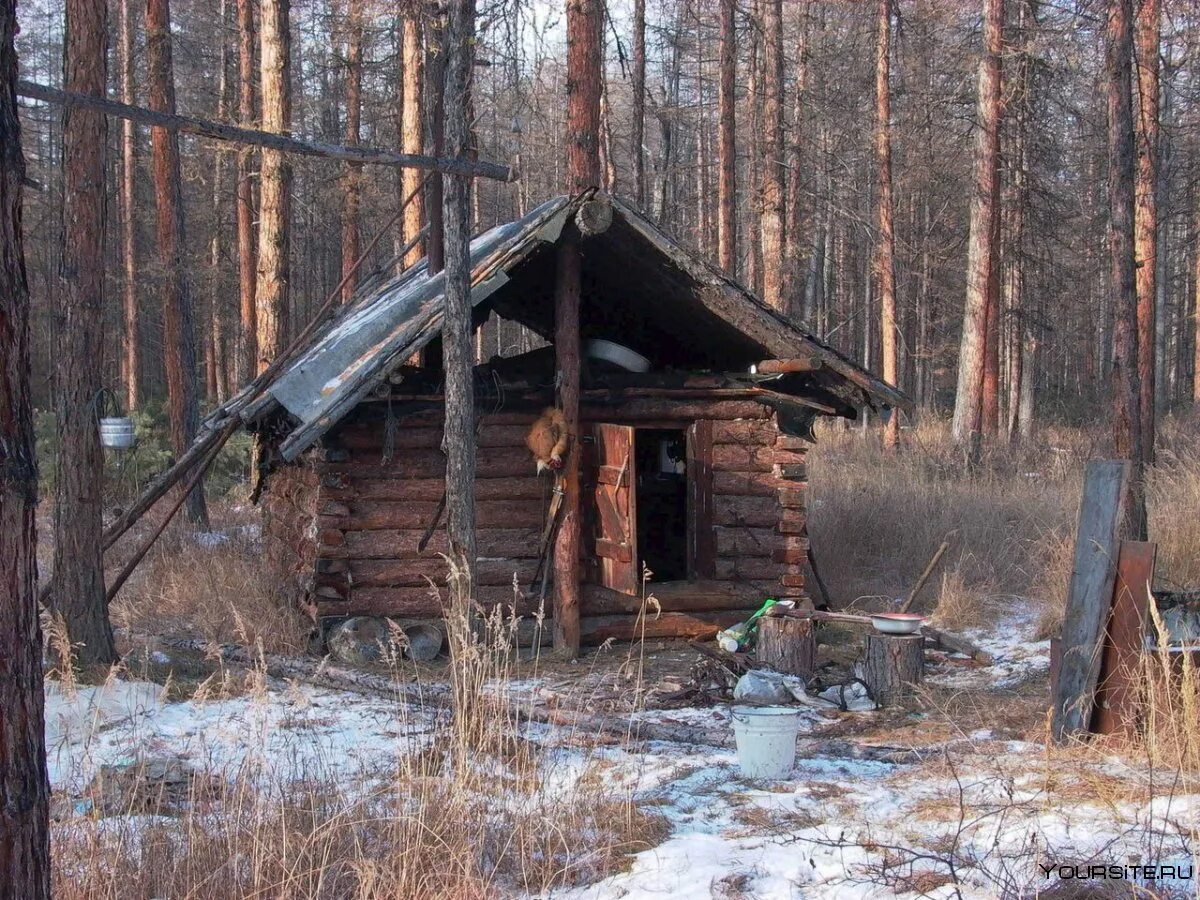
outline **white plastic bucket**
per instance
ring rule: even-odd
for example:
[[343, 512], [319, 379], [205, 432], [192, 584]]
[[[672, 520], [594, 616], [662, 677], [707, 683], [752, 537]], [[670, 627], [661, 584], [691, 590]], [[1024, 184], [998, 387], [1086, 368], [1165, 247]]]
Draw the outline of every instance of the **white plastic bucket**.
[[793, 708], [777, 706], [760, 707], [740, 706], [733, 708], [732, 715], [740, 768], [746, 777], [760, 779], [780, 779], [786, 777], [795, 765], [796, 741], [799, 725], [799, 711]]

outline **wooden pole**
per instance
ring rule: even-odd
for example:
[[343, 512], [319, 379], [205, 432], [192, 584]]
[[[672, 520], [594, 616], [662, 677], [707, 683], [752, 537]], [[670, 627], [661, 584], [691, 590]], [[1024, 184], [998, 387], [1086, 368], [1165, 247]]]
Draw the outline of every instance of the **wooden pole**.
[[17, 93], [25, 98], [95, 110], [143, 124], [228, 142], [354, 163], [406, 167], [464, 176], [487, 178], [506, 182], [515, 180], [516, 174], [510, 167], [463, 158], [438, 158], [363, 146], [351, 147], [213, 122], [193, 117], [158, 112], [105, 99], [68, 92], [26, 80], [18, 80]]
[[[561, 522], [557, 531], [554, 552], [554, 644], [557, 651], [577, 656], [580, 644], [579, 562], [581, 523], [579, 424], [580, 378], [580, 326], [581, 264], [580, 239], [577, 227], [569, 226], [558, 246], [555, 298], [555, 349], [560, 408], [572, 441], [562, 469], [563, 500]], [[602, 8], [599, 0], [567, 0], [567, 189], [577, 194], [600, 184], [599, 135], [600, 128]]]

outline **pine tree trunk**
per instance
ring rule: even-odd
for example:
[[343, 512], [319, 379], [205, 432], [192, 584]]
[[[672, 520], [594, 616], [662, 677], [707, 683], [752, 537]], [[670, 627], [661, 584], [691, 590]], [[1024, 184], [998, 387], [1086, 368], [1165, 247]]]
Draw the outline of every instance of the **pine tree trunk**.
[[[238, 384], [246, 383], [257, 374], [257, 331], [256, 283], [257, 251], [254, 224], [253, 149], [248, 146], [238, 149], [236, 203], [236, 219], [238, 254], [240, 324], [238, 374]], [[254, 22], [254, 0], [237, 0], [239, 93], [238, 118], [242, 127], [252, 127], [255, 121], [254, 52], [255, 35]]]
[[1134, 175], [1134, 127], [1132, 109], [1132, 0], [1109, 0], [1107, 16], [1106, 67], [1108, 112], [1109, 185], [1109, 244], [1114, 311], [1112, 369], [1113, 430], [1114, 448], [1119, 458], [1132, 460], [1133, 469], [1126, 525], [1129, 538], [1140, 540], [1145, 532], [1145, 514], [1141, 467], [1143, 457], [1140, 411], [1140, 393], [1137, 362], [1137, 300], [1135, 270], [1134, 221], [1135, 198]]
[[[453, 617], [452, 632], [470, 619], [476, 552], [474, 491], [476, 452], [473, 370], [470, 240], [470, 179], [463, 176], [446, 176], [444, 197], [446, 310], [443, 331], [443, 363], [445, 382], [446, 522], [450, 567], [449, 592]], [[449, 0], [445, 45], [447, 52], [444, 96], [445, 152], [453, 158], [467, 154], [471, 148], [469, 102], [474, 54], [475, 0]]]
[[[259, 238], [256, 296], [257, 343], [257, 371], [261, 371], [283, 351], [289, 328], [289, 267], [291, 184], [291, 165], [283, 152], [264, 148], [261, 155]], [[289, 133], [291, 114], [289, 0], [262, 0], [260, 30], [261, 60], [262, 129], [269, 132]]]
[[763, 65], [761, 81], [763, 101], [763, 131], [761, 181], [762, 297], [767, 304], [778, 311], [784, 311], [787, 299], [784, 295], [784, 217], [783, 68], [782, 0], [764, 0], [763, 29]]
[[1160, 158], [1159, 120], [1160, 92], [1159, 65], [1160, 0], [1140, 0], [1136, 20], [1136, 79], [1138, 102], [1136, 138], [1137, 160], [1135, 195], [1135, 233], [1137, 316], [1137, 365], [1139, 381], [1139, 413], [1141, 421], [1142, 460], [1149, 466], [1154, 462], [1156, 374], [1155, 355], [1159, 217], [1157, 195]]
[[[898, 385], [898, 352], [895, 275], [895, 249], [892, 183], [890, 67], [891, 0], [878, 0], [876, 55], [876, 106], [875, 151], [877, 175], [877, 226], [875, 268], [880, 304], [882, 375], [885, 382]], [[899, 410], [893, 409], [884, 428], [884, 447], [890, 449], [899, 448]]]
[[[136, 127], [133, 121], [127, 119], [122, 121], [122, 161], [120, 187], [122, 242], [122, 306], [124, 331], [121, 358], [126, 407], [131, 413], [141, 406], [139, 386], [140, 365], [140, 336], [137, 285], [138, 274], [135, 235]], [[134, 83], [134, 65], [132, 41], [133, 23], [129, 0], [120, 0], [119, 47], [121, 102], [136, 106]]]
[[[360, 143], [362, 98], [363, 60], [363, 13], [362, 0], [349, 0], [346, 49], [346, 102], [345, 145], [356, 146]], [[342, 237], [342, 277], [346, 280], [342, 290], [342, 302], [348, 302], [356, 291], [358, 281], [354, 267], [361, 253], [360, 243], [359, 211], [361, 200], [362, 165], [352, 163], [347, 165], [343, 181]]]
[[[424, 105], [423, 101], [424, 63], [421, 22], [416, 11], [407, 7], [403, 20], [402, 51], [403, 69], [401, 140], [401, 151], [407, 153], [424, 153]], [[424, 204], [419, 196], [405, 208], [403, 215], [403, 240], [405, 247], [414, 240], [424, 225]], [[402, 170], [402, 201], [420, 188], [423, 176], [419, 170], [406, 168]], [[414, 265], [425, 255], [422, 246], [414, 246], [403, 259], [404, 268]]]
[[999, 190], [999, 147], [1001, 116], [1001, 64], [1004, 0], [985, 0], [985, 51], [980, 63], [978, 93], [978, 117], [981, 124], [975, 149], [974, 180], [969, 229], [967, 287], [959, 354], [957, 388], [952, 426], [954, 439], [969, 445], [974, 454], [981, 436], [983, 390], [987, 348], [987, 320], [998, 250], [994, 243]]
[[[228, 381], [225, 356], [226, 332], [224, 305], [225, 292], [224, 275], [224, 246], [225, 224], [223, 220], [226, 150], [218, 147], [214, 152], [211, 199], [213, 222], [209, 261], [209, 329], [207, 345], [207, 360], [208, 398], [217, 403], [223, 402], [228, 394]], [[228, 76], [229, 52], [225, 37], [227, 21], [228, 0], [219, 0], [219, 19], [221, 23], [216, 120], [223, 123], [229, 115]]]
[[45, 753], [42, 642], [38, 610], [35, 519], [38, 484], [31, 399], [29, 307], [22, 229], [22, 191], [26, 173], [15, 88], [18, 66], [14, 43], [17, 30], [15, 0], [0, 0], [0, 239], [0, 397], [0, 670], [0, 871], [0, 895], [22, 900], [50, 900], [49, 789]]
[[[186, 239], [181, 184], [178, 133], [156, 126], [151, 132], [159, 252], [163, 275], [163, 355], [167, 381], [172, 449], [178, 459], [191, 445], [199, 425], [194, 317], [184, 258]], [[148, 0], [145, 17], [149, 95], [149, 108], [174, 115], [175, 103], [170, 28], [169, 0]], [[188, 497], [186, 508], [189, 521], [207, 528], [207, 515], [202, 480]]]
[[[64, 620], [80, 668], [104, 669], [116, 662], [117, 656], [107, 613], [101, 552], [103, 459], [99, 441], [97, 400], [101, 387], [105, 212], [105, 153], [108, 125], [103, 114], [79, 108], [63, 108], [63, 204], [60, 285], [61, 306], [55, 325], [62, 352], [56, 354], [54, 385], [59, 447], [55, 498], [54, 573], [49, 607]], [[67, 0], [64, 42], [65, 89], [101, 97], [106, 91], [107, 19], [105, 0]]]
[[[796, 49], [796, 72], [792, 111], [792, 119], [787, 161], [788, 172], [785, 235], [785, 282], [789, 311], [794, 316], [799, 316], [807, 322], [811, 315], [806, 306], [807, 284], [801, 264], [801, 248], [802, 198], [804, 175], [802, 159], [803, 111], [804, 94], [807, 84], [807, 37], [809, 25], [808, 0], [803, 0], [799, 5], [799, 36]], [[814, 236], [814, 244], [820, 238]]]
[[720, 25], [718, 119], [718, 264], [728, 275], [737, 276], [736, 139], [736, 104], [735, 87], [736, 69], [734, 16], [735, 0], [719, 0]]
[[[1193, 406], [1200, 406], [1200, 241], [1196, 241], [1194, 250], [1193, 267], [1193, 301], [1192, 305], [1193, 335], [1192, 386], [1191, 398]], [[1200, 233], [1200, 191], [1196, 191], [1195, 206], [1195, 226], [1197, 233]]]
[[646, 37], [645, 0], [634, 0], [634, 12], [631, 85], [632, 97], [632, 124], [631, 145], [634, 174], [635, 197], [639, 210], [645, 210], [647, 197], [645, 165], [645, 89], [646, 67], [645, 43]]

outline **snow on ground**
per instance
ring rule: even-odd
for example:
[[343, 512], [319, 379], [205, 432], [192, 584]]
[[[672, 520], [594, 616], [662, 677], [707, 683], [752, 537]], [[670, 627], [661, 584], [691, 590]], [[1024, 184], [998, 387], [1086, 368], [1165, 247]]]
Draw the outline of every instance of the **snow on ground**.
[[51, 783], [55, 788], [73, 792], [85, 787], [102, 765], [126, 765], [152, 758], [181, 759], [194, 768], [234, 774], [251, 765], [267, 779], [277, 775], [286, 779], [310, 776], [315, 773], [342, 774], [362, 773], [388, 765], [401, 753], [415, 749], [432, 721], [431, 717], [380, 699], [302, 685], [272, 685], [249, 695], [223, 699], [168, 701], [158, 684], [113, 679], [101, 686], [83, 686], [66, 693], [58, 683], [47, 683], [46, 706], [47, 756]]
[[[631, 794], [643, 808], [663, 815], [671, 828], [666, 841], [633, 857], [629, 869], [590, 886], [560, 891], [556, 900], [630, 900], [672, 897], [839, 898], [953, 895], [945, 882], [953, 866], [966, 897], [987, 898], [1049, 886], [1037, 863], [1191, 863], [1200, 821], [1200, 796], [1102, 795], [1091, 788], [1089, 778], [1126, 778], [1137, 774], [1120, 761], [1080, 763], [1074, 774], [1049, 761], [1040, 745], [995, 739], [987, 729], [976, 730], [944, 753], [932, 749], [921, 762], [898, 764], [846, 758], [801, 757], [787, 780], [755, 783], [741, 778], [734, 749], [655, 740], [635, 746], [582, 747], [570, 729], [530, 724], [525, 737], [546, 747], [545, 789], [566, 792], [599, 763], [616, 796]], [[425, 744], [439, 714], [363, 695], [270, 681], [244, 696], [169, 701], [158, 684], [115, 680], [67, 694], [57, 683], [47, 687], [47, 738], [51, 779], [56, 788], [76, 795], [102, 765], [165, 757], [218, 773], [250, 770], [288, 779], [319, 773], [366, 777]], [[970, 636], [997, 659], [993, 667], [937, 672], [929, 680], [952, 687], [976, 690], [1011, 687], [1048, 666], [1047, 642], [1032, 641], [1032, 623], [1016, 616], [990, 634]], [[733, 726], [728, 705], [639, 712], [635, 718], [725, 738]], [[839, 711], [801, 706], [801, 737], [811, 737], [841, 717], [872, 714]], [[509, 696], [542, 690], [537, 680], [509, 685]], [[907, 864], [880, 871], [887, 859]]]

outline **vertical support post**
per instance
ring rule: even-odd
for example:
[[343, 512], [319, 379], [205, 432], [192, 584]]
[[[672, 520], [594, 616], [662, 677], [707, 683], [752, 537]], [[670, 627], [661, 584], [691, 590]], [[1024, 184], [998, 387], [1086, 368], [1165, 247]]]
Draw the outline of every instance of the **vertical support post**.
[[580, 644], [580, 552], [581, 528], [579, 413], [580, 383], [580, 351], [579, 318], [581, 257], [578, 232], [569, 224], [558, 247], [555, 295], [555, 344], [559, 402], [571, 441], [564, 463], [562, 476], [563, 496], [560, 523], [556, 534], [553, 563], [554, 581], [554, 647], [561, 652], [577, 655]]
[[[569, 224], [559, 241], [555, 293], [555, 341], [559, 402], [572, 444], [565, 459], [562, 478], [564, 492], [561, 519], [554, 546], [554, 644], [557, 651], [576, 656], [580, 645], [579, 599], [581, 522], [579, 429], [581, 252], [579, 230]], [[567, 0], [567, 190], [577, 194], [600, 184], [599, 137], [602, 72], [602, 40], [603, 12], [600, 0]]]

